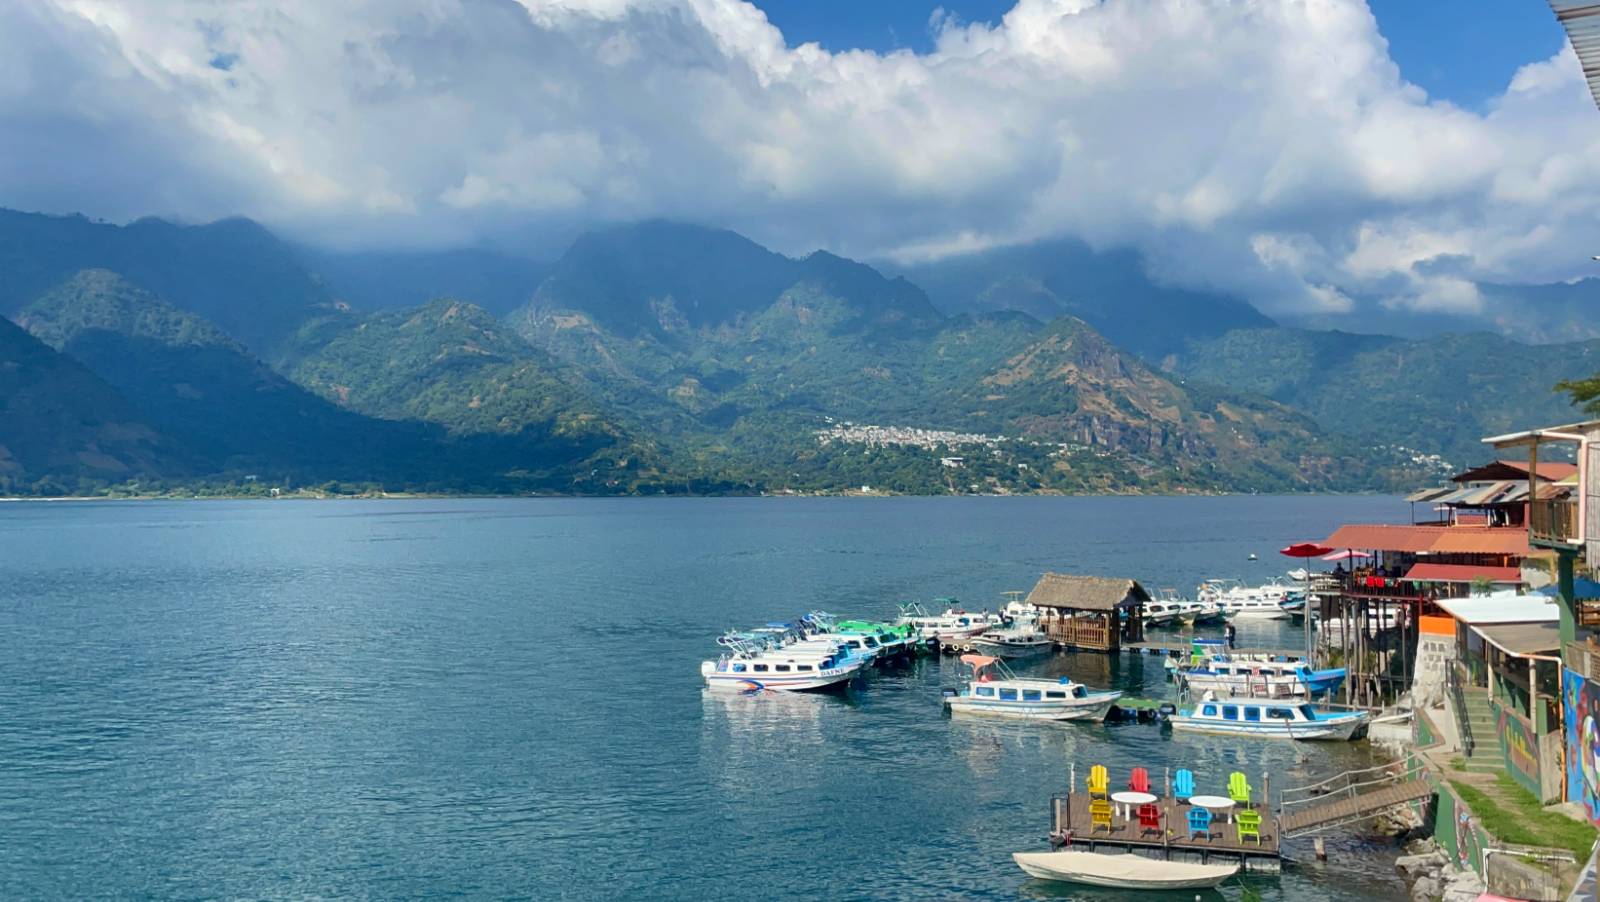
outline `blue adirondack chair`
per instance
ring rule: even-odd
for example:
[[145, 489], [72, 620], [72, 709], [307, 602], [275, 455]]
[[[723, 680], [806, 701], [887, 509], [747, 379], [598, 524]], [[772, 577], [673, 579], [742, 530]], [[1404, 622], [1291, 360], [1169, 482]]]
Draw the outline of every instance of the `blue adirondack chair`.
[[1174, 781], [1174, 797], [1181, 802], [1186, 802], [1195, 794], [1195, 783], [1193, 773], [1187, 769], [1179, 769], [1176, 773]]
[[1190, 837], [1198, 835], [1204, 836], [1209, 839], [1212, 816], [1211, 812], [1205, 808], [1195, 807], [1188, 810], [1188, 821]]

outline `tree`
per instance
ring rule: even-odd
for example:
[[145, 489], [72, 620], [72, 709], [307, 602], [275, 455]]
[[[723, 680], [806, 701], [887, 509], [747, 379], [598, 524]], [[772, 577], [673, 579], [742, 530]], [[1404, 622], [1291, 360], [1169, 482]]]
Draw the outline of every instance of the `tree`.
[[1600, 415], [1600, 373], [1587, 379], [1562, 381], [1555, 386], [1555, 390], [1568, 392], [1571, 396], [1573, 405], [1580, 405], [1586, 413]]

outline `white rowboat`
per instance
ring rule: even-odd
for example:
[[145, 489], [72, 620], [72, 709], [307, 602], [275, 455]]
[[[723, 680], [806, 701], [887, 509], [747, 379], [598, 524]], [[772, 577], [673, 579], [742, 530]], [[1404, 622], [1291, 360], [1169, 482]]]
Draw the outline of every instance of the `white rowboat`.
[[1108, 854], [1073, 851], [1013, 853], [1013, 858], [1023, 871], [1036, 878], [1126, 889], [1174, 890], [1215, 887], [1239, 871], [1239, 864], [1205, 864], [1158, 860], [1131, 854]]

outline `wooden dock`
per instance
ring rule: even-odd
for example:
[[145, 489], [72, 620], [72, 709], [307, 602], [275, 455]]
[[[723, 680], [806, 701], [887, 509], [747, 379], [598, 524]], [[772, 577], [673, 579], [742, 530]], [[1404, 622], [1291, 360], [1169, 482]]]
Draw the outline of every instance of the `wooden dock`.
[[1215, 859], [1241, 862], [1247, 871], [1275, 872], [1281, 867], [1280, 830], [1271, 811], [1257, 807], [1262, 819], [1259, 845], [1254, 838], [1240, 841], [1235, 827], [1224, 814], [1214, 817], [1207, 836], [1190, 836], [1188, 822], [1189, 805], [1165, 797], [1157, 802], [1162, 811], [1162, 830], [1142, 830], [1137, 818], [1123, 818], [1118, 811], [1109, 832], [1105, 827], [1092, 828], [1089, 809], [1090, 799], [1086, 793], [1072, 793], [1052, 798], [1052, 837], [1069, 840], [1072, 847], [1094, 851], [1102, 846], [1164, 859], [1202, 862]]

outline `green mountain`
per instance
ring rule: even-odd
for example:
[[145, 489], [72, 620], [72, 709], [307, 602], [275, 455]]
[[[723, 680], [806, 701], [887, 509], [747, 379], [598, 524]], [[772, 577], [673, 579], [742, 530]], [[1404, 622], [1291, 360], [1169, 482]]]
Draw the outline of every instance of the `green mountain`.
[[465, 248], [435, 251], [381, 251], [339, 252], [303, 247], [297, 249], [307, 269], [317, 274], [341, 300], [358, 310], [378, 310], [414, 307], [443, 296], [468, 301], [500, 317], [529, 301], [551, 268], [549, 263], [478, 248]]
[[1060, 240], [1001, 248], [905, 268], [904, 276], [926, 289], [936, 307], [947, 313], [1002, 311], [1022, 311], [1044, 322], [1064, 315], [1083, 319], [1117, 345], [1153, 361], [1182, 348], [1193, 338], [1216, 336], [1233, 329], [1268, 327], [1273, 322], [1244, 300], [1230, 296], [1161, 285], [1147, 274], [1142, 258], [1132, 250], [1096, 251], [1075, 240]]
[[1174, 374], [1274, 399], [1308, 415], [1326, 433], [1348, 436], [1364, 443], [1396, 445], [1439, 455], [1460, 466], [1483, 459], [1488, 453], [1480, 438], [1575, 418], [1576, 413], [1566, 396], [1552, 391], [1556, 382], [1600, 372], [1600, 340], [1532, 347], [1486, 332], [1421, 340], [1276, 328], [1235, 331], [1208, 341], [1197, 342], [1170, 362]]
[[115, 272], [178, 307], [211, 322], [256, 353], [268, 356], [307, 319], [335, 306], [332, 293], [302, 265], [298, 255], [265, 228], [247, 219], [231, 219], [200, 226], [184, 226], [148, 218], [123, 227], [89, 220], [81, 216], [55, 217], [0, 209], [0, 314], [14, 316], [37, 298], [82, 270], [101, 269]]
[[76, 361], [57, 352], [5, 318], [0, 318], [0, 493], [65, 494], [103, 481], [121, 481], [159, 475], [180, 476], [194, 473], [192, 459], [152, 425], [134, 405], [104, 381]]

